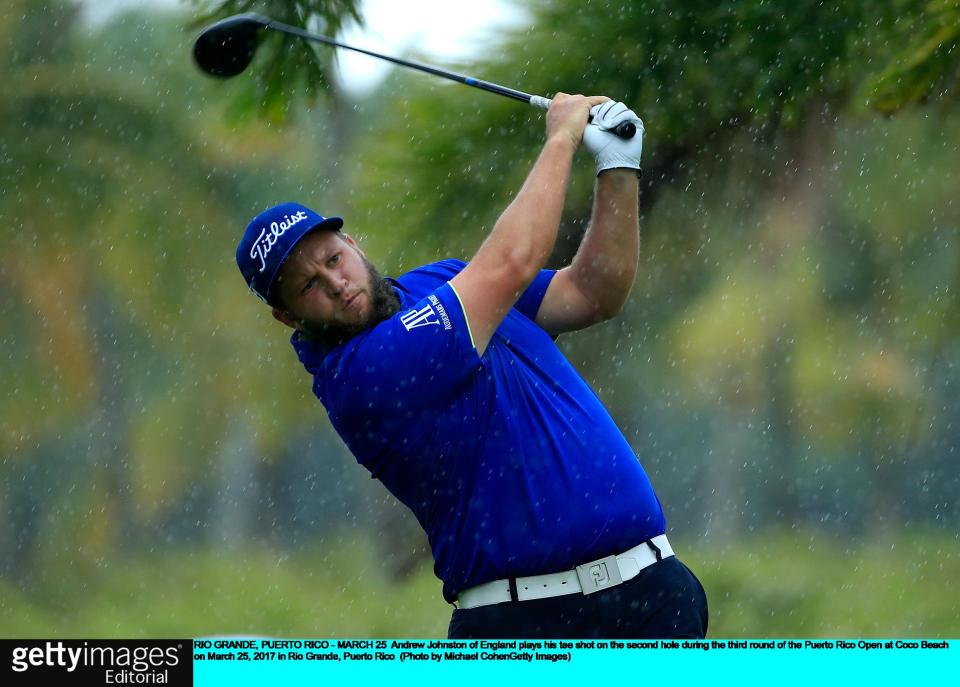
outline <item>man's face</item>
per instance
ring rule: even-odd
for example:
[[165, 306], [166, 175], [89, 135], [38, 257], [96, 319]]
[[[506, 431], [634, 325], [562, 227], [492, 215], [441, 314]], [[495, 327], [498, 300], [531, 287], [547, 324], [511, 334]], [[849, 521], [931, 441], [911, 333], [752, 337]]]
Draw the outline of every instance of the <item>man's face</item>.
[[328, 344], [339, 343], [376, 324], [399, 310], [399, 300], [392, 287], [376, 270], [350, 236], [333, 231], [319, 230], [306, 235], [296, 246], [281, 268], [274, 288], [282, 307], [273, 309], [275, 318], [315, 339]]

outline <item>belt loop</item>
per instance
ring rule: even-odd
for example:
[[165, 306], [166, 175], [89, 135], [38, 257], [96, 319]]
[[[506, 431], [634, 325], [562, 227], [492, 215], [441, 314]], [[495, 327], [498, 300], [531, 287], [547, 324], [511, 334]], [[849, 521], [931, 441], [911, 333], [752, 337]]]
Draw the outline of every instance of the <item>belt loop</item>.
[[516, 578], [511, 577], [509, 580], [509, 586], [510, 598], [512, 602], [519, 602], [518, 594]]
[[662, 554], [660, 548], [655, 545], [651, 539], [644, 542], [654, 551], [657, 562], [662, 562]]

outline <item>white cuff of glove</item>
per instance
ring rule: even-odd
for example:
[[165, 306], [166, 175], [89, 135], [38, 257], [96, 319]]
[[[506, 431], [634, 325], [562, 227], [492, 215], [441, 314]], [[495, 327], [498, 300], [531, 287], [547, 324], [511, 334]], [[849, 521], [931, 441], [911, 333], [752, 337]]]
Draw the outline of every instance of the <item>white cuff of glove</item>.
[[[585, 129], [583, 139], [585, 147], [595, 155], [597, 175], [609, 169], [626, 168], [640, 170], [640, 159], [643, 145], [644, 127], [642, 120], [622, 102], [609, 101], [591, 108], [592, 121]], [[611, 131], [624, 121], [632, 121], [636, 127], [636, 134], [631, 139], [622, 139]]]
[[[637, 175], [641, 176], [641, 169], [639, 159], [634, 157], [622, 155], [615, 153], [611, 153], [602, 157], [598, 155], [595, 160], [596, 164], [596, 175], [598, 176], [604, 171], [614, 169], [632, 169], [637, 171]], [[642, 130], [638, 128], [638, 132]]]

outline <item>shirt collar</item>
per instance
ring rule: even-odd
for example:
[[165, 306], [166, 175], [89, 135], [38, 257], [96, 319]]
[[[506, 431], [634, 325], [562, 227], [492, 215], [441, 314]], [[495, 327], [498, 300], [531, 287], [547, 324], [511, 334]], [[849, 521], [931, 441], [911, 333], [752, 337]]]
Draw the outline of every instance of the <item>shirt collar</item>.
[[[317, 375], [327, 355], [337, 347], [329, 347], [303, 337], [301, 331], [295, 330], [290, 337], [290, 341], [300, 361], [310, 374]], [[409, 300], [409, 292], [399, 281], [391, 277], [385, 277], [394, 287], [399, 294], [402, 306], [406, 306]], [[339, 345], [346, 345], [349, 341]]]
[[311, 341], [303, 337], [300, 331], [295, 330], [290, 338], [290, 342], [294, 349], [300, 361], [309, 372], [315, 375], [319, 370], [326, 355], [332, 350], [324, 346], [317, 342]]

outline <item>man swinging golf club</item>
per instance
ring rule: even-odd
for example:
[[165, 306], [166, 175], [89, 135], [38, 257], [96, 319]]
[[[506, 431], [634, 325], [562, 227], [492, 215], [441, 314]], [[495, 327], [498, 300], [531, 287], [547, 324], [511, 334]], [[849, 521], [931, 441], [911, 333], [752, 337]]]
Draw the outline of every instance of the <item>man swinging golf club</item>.
[[[698, 580], [676, 557], [667, 539], [662, 508], [637, 457], [601, 402], [555, 345], [557, 335], [589, 326], [617, 315], [630, 292], [638, 264], [638, 173], [643, 137], [643, 123], [628, 107], [607, 98], [557, 94], [546, 116], [546, 142], [526, 181], [469, 263], [450, 259], [426, 265], [395, 279], [381, 276], [337, 217], [326, 218], [299, 204], [287, 203], [265, 211], [250, 222], [237, 250], [237, 262], [250, 288], [273, 308], [274, 317], [294, 330], [290, 340], [335, 428], [357, 459], [414, 513], [427, 534], [446, 601], [455, 605], [449, 628], [450, 638], [531, 637], [704, 637], [707, 627], [706, 596]], [[590, 225], [571, 264], [557, 271], [542, 269], [555, 243], [575, 151], [583, 143], [594, 154], [598, 173]], [[627, 139], [610, 133], [625, 121], [636, 124], [637, 134]]]

